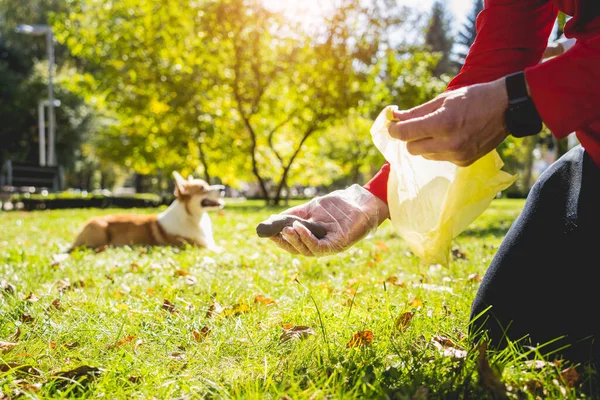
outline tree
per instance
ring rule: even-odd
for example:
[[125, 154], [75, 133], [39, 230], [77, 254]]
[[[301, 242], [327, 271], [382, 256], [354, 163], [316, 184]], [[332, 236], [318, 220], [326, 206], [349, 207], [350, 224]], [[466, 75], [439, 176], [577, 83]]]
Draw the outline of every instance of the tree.
[[459, 56], [461, 66], [463, 64], [467, 56], [469, 49], [474, 42], [476, 37], [477, 31], [476, 21], [479, 14], [484, 9], [484, 4], [483, 0], [474, 0], [473, 7], [470, 13], [467, 17], [467, 21], [463, 25], [458, 34], [458, 38], [455, 42], [463, 47], [457, 53], [458, 58]]
[[438, 63], [435, 67], [433, 71], [434, 76], [439, 77], [443, 74], [455, 75], [456, 69], [451, 59], [452, 49], [454, 41], [450, 33], [450, 25], [449, 20], [445, 6], [444, 0], [436, 0], [433, 6], [431, 16], [426, 30], [425, 39], [425, 45], [430, 51], [439, 52], [441, 56]]

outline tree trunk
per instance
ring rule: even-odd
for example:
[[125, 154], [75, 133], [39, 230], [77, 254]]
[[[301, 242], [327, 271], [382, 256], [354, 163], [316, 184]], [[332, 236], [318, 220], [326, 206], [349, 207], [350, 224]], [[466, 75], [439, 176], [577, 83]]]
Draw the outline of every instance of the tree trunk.
[[204, 152], [202, 142], [199, 142], [199, 159], [203, 167], [204, 171], [204, 179], [207, 183], [211, 184], [211, 177], [209, 173], [208, 166]]

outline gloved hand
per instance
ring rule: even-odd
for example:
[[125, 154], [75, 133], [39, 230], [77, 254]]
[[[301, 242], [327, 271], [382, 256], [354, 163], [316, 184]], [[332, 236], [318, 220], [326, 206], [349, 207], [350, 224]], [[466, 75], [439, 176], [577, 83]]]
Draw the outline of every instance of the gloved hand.
[[290, 253], [317, 257], [344, 251], [374, 231], [389, 215], [387, 204], [361, 186], [355, 184], [344, 190], [338, 190], [324, 196], [316, 198], [302, 205], [291, 208], [281, 214], [291, 214], [321, 225], [326, 229], [327, 233], [321, 240], [315, 237], [305, 226], [298, 222], [294, 222], [293, 226], [284, 228], [282, 232], [270, 238], [279, 246]]

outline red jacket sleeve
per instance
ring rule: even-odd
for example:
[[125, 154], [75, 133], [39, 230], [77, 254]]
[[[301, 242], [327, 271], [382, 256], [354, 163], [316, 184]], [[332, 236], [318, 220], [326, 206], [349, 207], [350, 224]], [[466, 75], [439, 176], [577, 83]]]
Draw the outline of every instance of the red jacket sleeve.
[[[484, 10], [477, 16], [477, 35], [463, 66], [460, 72], [448, 85], [448, 90], [456, 89], [460, 87], [478, 83], [483, 83], [495, 80], [514, 72], [520, 71], [539, 62], [547, 45], [558, 11], [548, 0], [486, 0]], [[387, 162], [377, 175], [366, 184], [365, 188], [383, 200], [387, 202], [387, 181], [389, 174], [389, 166]]]

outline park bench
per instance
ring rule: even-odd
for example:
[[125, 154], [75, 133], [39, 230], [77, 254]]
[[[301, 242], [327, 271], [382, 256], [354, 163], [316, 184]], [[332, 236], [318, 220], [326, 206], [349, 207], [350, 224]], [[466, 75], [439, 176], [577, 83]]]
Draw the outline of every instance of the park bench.
[[61, 166], [43, 166], [7, 160], [0, 171], [0, 198], [10, 198], [11, 194], [24, 193], [34, 193], [46, 190], [48, 192], [57, 192], [61, 190], [63, 185], [62, 170]]

